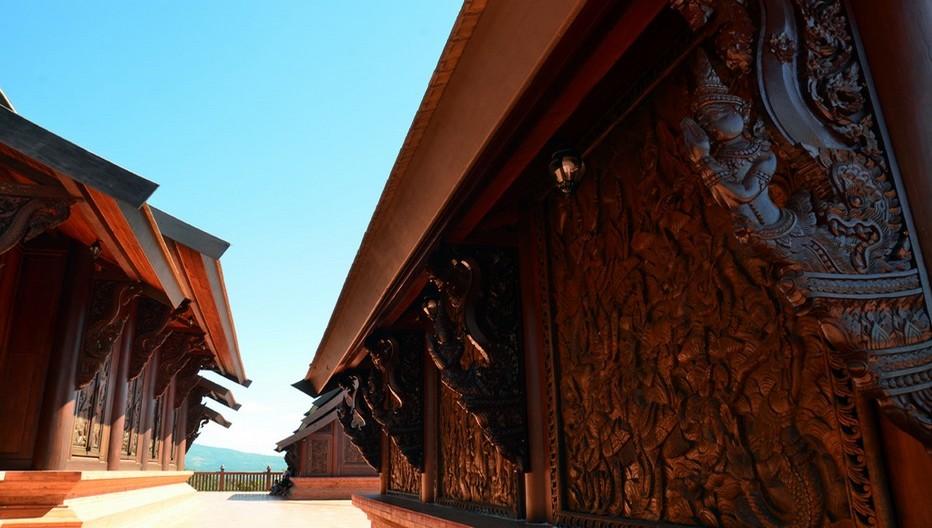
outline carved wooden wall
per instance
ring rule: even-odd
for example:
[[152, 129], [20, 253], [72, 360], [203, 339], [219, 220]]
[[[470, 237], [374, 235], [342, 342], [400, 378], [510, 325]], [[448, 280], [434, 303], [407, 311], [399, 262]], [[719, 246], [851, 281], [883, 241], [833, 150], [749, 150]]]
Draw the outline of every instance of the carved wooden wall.
[[[691, 133], [683, 118], [692, 115], [703, 88], [713, 104], [740, 104], [723, 92], [684, 68], [667, 80], [589, 156], [590, 174], [572, 198], [550, 197], [544, 212], [550, 288], [552, 356], [549, 371], [555, 414], [552, 430], [554, 508], [561, 523], [594, 525], [590, 514], [603, 519], [594, 524], [627, 525], [622, 519], [650, 520], [700, 526], [877, 526], [877, 476], [869, 474], [851, 378], [824, 337], [819, 319], [801, 314], [787, 298], [782, 276], [771, 260], [734, 236], [735, 217], [715, 203], [735, 198], [702, 187], [734, 170], [772, 172], [773, 181], [787, 182], [798, 176], [774, 162], [757, 128], [730, 161], [723, 147], [711, 152], [724, 160], [717, 170], [697, 173], [682, 135]], [[709, 121], [741, 118], [716, 107]], [[774, 201], [790, 202], [787, 192], [774, 188]], [[753, 216], [765, 210], [749, 206], [739, 212]], [[702, 51], [690, 64], [702, 63]], [[731, 64], [740, 71], [742, 60]]]
[[519, 515], [523, 498], [521, 494], [521, 471], [498, 451], [484, 435], [476, 420], [462, 408], [455, 393], [444, 385], [441, 386], [438, 419], [438, 453], [437, 502], [468, 510], [515, 517]]
[[394, 443], [389, 443], [388, 487], [388, 491], [418, 496], [421, 490], [421, 473], [408, 460]]

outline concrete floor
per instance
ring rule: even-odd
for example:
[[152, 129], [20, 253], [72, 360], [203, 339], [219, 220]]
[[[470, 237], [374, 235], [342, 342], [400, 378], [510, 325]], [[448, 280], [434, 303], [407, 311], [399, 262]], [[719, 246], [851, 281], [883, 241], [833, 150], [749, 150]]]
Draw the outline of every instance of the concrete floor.
[[318, 528], [369, 528], [370, 524], [364, 513], [353, 506], [349, 500], [286, 500], [263, 493], [223, 492], [198, 492], [193, 499], [191, 506], [181, 520], [167, 526], [166, 528], [234, 528], [241, 527], [306, 528], [312, 526]]

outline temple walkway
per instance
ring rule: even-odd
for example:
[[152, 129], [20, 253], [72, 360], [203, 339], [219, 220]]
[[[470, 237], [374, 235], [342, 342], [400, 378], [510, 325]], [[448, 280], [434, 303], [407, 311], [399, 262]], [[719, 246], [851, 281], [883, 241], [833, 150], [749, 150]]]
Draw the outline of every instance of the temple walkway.
[[319, 528], [369, 528], [370, 525], [364, 513], [353, 506], [349, 500], [286, 500], [263, 493], [223, 492], [200, 492], [195, 495], [192, 505], [183, 517], [166, 528], [227, 528], [248, 527], [305, 528], [312, 526]]

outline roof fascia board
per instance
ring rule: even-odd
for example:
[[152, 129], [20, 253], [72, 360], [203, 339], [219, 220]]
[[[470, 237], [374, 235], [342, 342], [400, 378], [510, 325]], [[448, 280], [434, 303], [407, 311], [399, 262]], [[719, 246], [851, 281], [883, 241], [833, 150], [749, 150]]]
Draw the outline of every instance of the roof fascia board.
[[147, 257], [155, 275], [173, 307], [178, 307], [187, 297], [177, 268], [169, 253], [164, 241], [152, 216], [148, 205], [144, 204], [139, 208], [135, 208], [124, 202], [118, 201], [117, 203], [124, 217], [135, 234], [141, 248]]
[[100, 191], [115, 199], [121, 200], [134, 207], [140, 207], [151, 195], [157, 189], [158, 185], [100, 157], [60, 137], [37, 125], [8, 109], [0, 106], [0, 142], [22, 155], [35, 160], [60, 173], [76, 181]]
[[200, 252], [214, 259], [219, 259], [230, 246], [228, 242], [195, 227], [157, 208], [150, 206], [152, 215], [160, 230], [163, 235]]

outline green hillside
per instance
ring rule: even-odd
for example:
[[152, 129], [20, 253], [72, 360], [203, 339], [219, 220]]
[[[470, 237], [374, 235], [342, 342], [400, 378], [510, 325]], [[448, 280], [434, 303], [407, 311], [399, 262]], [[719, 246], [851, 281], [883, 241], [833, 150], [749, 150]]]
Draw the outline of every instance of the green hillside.
[[193, 444], [185, 457], [185, 470], [198, 471], [218, 471], [222, 464], [227, 471], [265, 471], [267, 466], [271, 466], [273, 471], [282, 471], [286, 468], [283, 455], [275, 456], [241, 452], [236, 450]]

